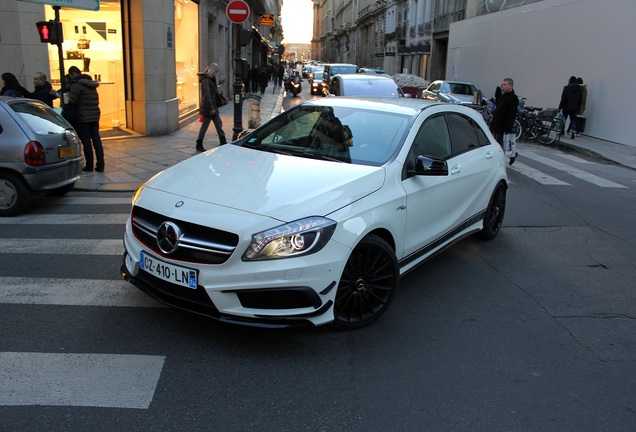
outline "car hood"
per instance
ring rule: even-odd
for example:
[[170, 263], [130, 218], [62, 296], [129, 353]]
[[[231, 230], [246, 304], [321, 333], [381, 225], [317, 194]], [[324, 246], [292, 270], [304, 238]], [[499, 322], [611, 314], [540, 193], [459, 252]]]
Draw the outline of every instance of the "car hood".
[[326, 215], [378, 190], [384, 184], [385, 174], [384, 168], [318, 160], [269, 153], [228, 144], [193, 157], [164, 171], [147, 182], [146, 187], [187, 198], [273, 218], [283, 221], [290, 221], [310, 215]]

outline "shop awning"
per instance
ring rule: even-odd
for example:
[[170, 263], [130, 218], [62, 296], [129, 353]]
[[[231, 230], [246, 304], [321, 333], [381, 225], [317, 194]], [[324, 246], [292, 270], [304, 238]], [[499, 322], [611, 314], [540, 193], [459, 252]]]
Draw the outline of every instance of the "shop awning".
[[274, 49], [267, 39], [254, 27], [252, 26], [253, 39], [260, 42], [263, 46], [265, 48], [269, 51], [273, 52], [275, 50]]

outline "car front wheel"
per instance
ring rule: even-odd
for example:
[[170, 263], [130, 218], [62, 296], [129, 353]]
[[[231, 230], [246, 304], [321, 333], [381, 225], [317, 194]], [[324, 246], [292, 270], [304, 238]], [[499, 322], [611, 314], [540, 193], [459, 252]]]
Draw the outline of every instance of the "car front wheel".
[[28, 187], [19, 176], [8, 172], [0, 172], [0, 216], [14, 216], [24, 211], [28, 206], [31, 200], [31, 192]]
[[387, 242], [375, 235], [368, 235], [354, 249], [347, 262], [339, 283], [335, 300], [333, 326], [342, 329], [355, 329], [366, 325], [377, 319], [387, 310], [393, 299], [397, 290], [399, 278], [399, 266], [394, 252]]
[[507, 189], [504, 183], [500, 182], [494, 190], [484, 216], [483, 227], [476, 235], [479, 238], [486, 240], [491, 240], [496, 237], [502, 225], [504, 217], [506, 205], [506, 197]]

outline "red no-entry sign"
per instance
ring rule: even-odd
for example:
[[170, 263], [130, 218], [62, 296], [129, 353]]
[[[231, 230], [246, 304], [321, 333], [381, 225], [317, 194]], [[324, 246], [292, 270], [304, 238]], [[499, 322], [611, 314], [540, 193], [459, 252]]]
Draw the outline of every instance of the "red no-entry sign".
[[247, 20], [249, 16], [249, 6], [242, 0], [232, 0], [227, 6], [226, 10], [226, 14], [229, 20], [234, 23], [240, 24]]

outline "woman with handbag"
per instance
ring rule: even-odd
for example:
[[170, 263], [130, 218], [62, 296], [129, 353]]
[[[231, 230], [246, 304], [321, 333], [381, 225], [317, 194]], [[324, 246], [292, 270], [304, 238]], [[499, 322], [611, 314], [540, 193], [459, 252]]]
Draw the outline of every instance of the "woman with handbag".
[[219, 107], [227, 103], [227, 101], [219, 91], [216, 78], [219, 72], [219, 67], [217, 63], [212, 63], [206, 67], [204, 71], [198, 73], [200, 82], [201, 94], [200, 109], [199, 109], [201, 125], [196, 142], [196, 150], [200, 152], [205, 151], [202, 143], [211, 120], [214, 124], [219, 137], [220, 145], [227, 144], [225, 133], [222, 128], [222, 122], [219, 111]]

